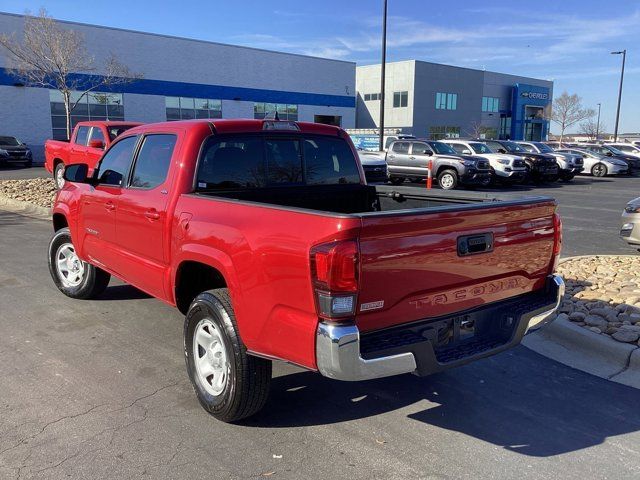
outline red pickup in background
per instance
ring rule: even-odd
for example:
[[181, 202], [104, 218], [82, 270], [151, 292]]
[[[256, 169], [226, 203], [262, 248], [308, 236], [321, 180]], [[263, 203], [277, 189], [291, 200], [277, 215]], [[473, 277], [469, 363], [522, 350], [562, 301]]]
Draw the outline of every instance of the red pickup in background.
[[45, 144], [45, 168], [54, 175], [58, 188], [62, 187], [64, 183], [63, 174], [65, 165], [83, 163], [88, 165], [91, 172], [102, 155], [118, 135], [131, 128], [142, 124], [137, 122], [109, 121], [90, 121], [88, 122], [79, 122], [73, 130], [70, 141], [47, 140]]
[[408, 373], [426, 375], [468, 363], [517, 345], [530, 327], [542, 325], [561, 300], [565, 284], [554, 272], [561, 246], [561, 227], [554, 200], [548, 197], [505, 197], [492, 193], [433, 191], [393, 185], [367, 185], [355, 148], [343, 129], [326, 125], [265, 120], [203, 120], [148, 124], [125, 131], [107, 150], [91, 176], [85, 163], [68, 166], [53, 209], [54, 234], [49, 246], [49, 268], [57, 288], [72, 298], [93, 298], [106, 289], [111, 274], [185, 312], [184, 351], [189, 375], [201, 405], [216, 418], [232, 422], [256, 413], [268, 399], [272, 359], [285, 360], [333, 379], [355, 381]]

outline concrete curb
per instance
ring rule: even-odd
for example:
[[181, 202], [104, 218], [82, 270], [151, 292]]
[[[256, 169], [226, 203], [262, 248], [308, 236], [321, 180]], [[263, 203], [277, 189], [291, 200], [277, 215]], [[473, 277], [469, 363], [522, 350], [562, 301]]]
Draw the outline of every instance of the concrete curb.
[[585, 372], [626, 385], [640, 389], [640, 349], [637, 345], [618, 342], [607, 336], [595, 333], [576, 325], [564, 318], [558, 318], [540, 330], [525, 337], [522, 343], [528, 348], [540, 354], [564, 364]]
[[34, 204], [28, 202], [17, 200], [1, 195], [0, 196], [0, 209], [13, 213], [43, 220], [50, 220], [52, 215], [51, 209], [34, 205]]

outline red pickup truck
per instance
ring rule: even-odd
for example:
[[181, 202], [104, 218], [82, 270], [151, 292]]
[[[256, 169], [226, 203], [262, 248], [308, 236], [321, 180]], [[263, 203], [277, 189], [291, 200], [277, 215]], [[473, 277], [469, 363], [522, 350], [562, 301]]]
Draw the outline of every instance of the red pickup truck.
[[58, 192], [53, 210], [54, 233], [48, 251], [50, 272], [57, 287], [71, 298], [87, 299], [102, 293], [113, 275], [185, 312], [184, 351], [189, 375], [201, 405], [219, 420], [235, 421], [258, 412], [267, 399], [273, 359], [286, 361], [335, 379], [357, 381], [407, 373], [427, 375], [491, 355], [518, 344], [529, 328], [542, 325], [558, 306], [565, 284], [554, 272], [561, 245], [561, 227], [554, 200], [547, 197], [508, 199], [470, 192], [434, 192], [414, 187], [367, 185], [353, 145], [343, 129], [319, 124], [262, 120], [198, 120], [150, 124], [126, 130], [109, 148], [90, 177], [85, 163], [66, 167], [64, 188]]
[[73, 130], [70, 141], [49, 140], [45, 141], [45, 168], [54, 175], [57, 187], [61, 189], [64, 184], [63, 173], [66, 165], [81, 163], [86, 163], [91, 171], [98, 162], [104, 152], [118, 135], [135, 126], [139, 126], [142, 123], [115, 121], [90, 121], [88, 122], [79, 122]]

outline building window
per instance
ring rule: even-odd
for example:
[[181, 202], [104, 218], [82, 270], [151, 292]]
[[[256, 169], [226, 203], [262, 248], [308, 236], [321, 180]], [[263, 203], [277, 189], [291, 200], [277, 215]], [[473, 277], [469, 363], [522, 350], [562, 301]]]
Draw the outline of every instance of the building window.
[[381, 94], [379, 93], [374, 93], [370, 94], [364, 94], [364, 100], [367, 101], [377, 101], [381, 100]]
[[395, 108], [406, 107], [408, 106], [408, 92], [406, 91], [402, 91], [400, 92], [394, 92], [393, 95], [393, 107]]
[[[70, 99], [71, 105], [77, 102], [71, 113], [71, 128], [73, 129], [78, 122], [85, 121], [110, 120], [124, 120], [124, 114], [123, 95], [119, 93], [91, 92], [82, 96], [82, 92], [72, 91]], [[57, 90], [49, 90], [53, 138], [59, 140], [67, 140], [66, 123], [66, 117], [63, 99], [61, 92]]]
[[183, 97], [165, 97], [166, 117], [167, 121], [193, 119], [222, 118], [222, 107], [221, 100]]
[[256, 102], [254, 105], [254, 119], [264, 119], [266, 115], [277, 112], [280, 120], [298, 121], [298, 105], [286, 104], [280, 104]]
[[429, 128], [429, 135], [432, 140], [438, 140], [448, 138], [460, 138], [460, 127], [448, 126], [433, 126]]
[[457, 110], [457, 94], [453, 93], [448, 93], [436, 92], [435, 109], [453, 110]]
[[500, 124], [499, 139], [510, 139], [511, 129], [511, 116], [501, 115]]
[[482, 97], [482, 111], [485, 112], [498, 112], [499, 110], [499, 98], [491, 97]]

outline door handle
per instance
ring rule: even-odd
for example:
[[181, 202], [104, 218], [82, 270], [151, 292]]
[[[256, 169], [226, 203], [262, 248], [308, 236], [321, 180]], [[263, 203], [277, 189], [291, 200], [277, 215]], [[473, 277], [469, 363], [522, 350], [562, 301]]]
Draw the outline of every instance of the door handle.
[[105, 203], [105, 208], [110, 211], [116, 210], [115, 209], [116, 207], [114, 203], [110, 201], [109, 201]]
[[394, 157], [396, 156], [392, 155], [387, 156], [391, 159], [396, 158]]
[[415, 160], [415, 157], [414, 156], [410, 156], [409, 159], [411, 160]]
[[144, 215], [147, 218], [151, 220], [156, 220], [160, 218], [160, 213], [152, 209], [145, 212]]

